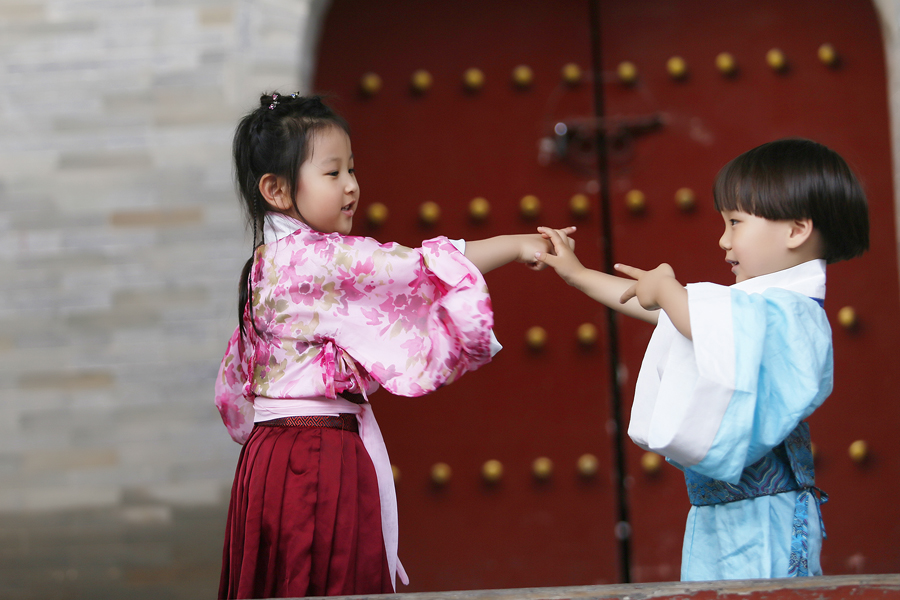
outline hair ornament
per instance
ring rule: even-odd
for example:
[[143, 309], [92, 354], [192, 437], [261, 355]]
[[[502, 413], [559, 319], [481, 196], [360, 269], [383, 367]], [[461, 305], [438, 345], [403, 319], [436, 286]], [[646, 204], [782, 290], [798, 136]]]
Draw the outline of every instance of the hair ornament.
[[268, 106], [269, 110], [271, 110], [278, 106], [279, 102], [277, 100], [279, 96], [277, 93], [273, 93], [272, 96], [272, 103]]

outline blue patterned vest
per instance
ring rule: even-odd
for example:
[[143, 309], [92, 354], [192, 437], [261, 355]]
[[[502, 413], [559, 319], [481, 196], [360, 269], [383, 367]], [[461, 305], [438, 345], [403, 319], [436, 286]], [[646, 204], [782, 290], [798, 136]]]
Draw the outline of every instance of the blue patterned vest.
[[[808, 501], [811, 495], [815, 500], [821, 526], [821, 513], [818, 505], [827, 501], [827, 496], [815, 487], [814, 469], [808, 423], [799, 424], [784, 441], [758, 461], [745, 468], [738, 483], [732, 484], [710, 478], [688, 469], [684, 470], [689, 498], [692, 505], [699, 506], [718, 504], [792, 491], [800, 491], [796, 502], [793, 526], [789, 576], [808, 576]], [[823, 537], [826, 532], [822, 524]]]

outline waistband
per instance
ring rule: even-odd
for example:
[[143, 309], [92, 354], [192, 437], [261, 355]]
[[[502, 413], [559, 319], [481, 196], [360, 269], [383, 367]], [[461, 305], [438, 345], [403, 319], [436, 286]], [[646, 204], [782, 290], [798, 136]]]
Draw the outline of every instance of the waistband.
[[768, 495], [813, 488], [815, 484], [814, 465], [811, 450], [809, 427], [806, 422], [801, 422], [788, 436], [785, 440], [756, 462], [745, 468], [738, 483], [732, 484], [707, 477], [688, 469], [684, 470], [689, 499], [692, 505], [701, 506], [731, 502]]
[[265, 421], [257, 422], [255, 426], [274, 427], [320, 427], [337, 429], [359, 433], [357, 415], [342, 413], [336, 416], [318, 415], [283, 417]]

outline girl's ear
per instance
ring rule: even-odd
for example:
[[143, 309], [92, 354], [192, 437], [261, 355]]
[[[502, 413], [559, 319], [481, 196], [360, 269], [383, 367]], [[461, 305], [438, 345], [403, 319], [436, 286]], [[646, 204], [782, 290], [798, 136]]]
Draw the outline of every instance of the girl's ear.
[[790, 250], [798, 248], [808, 241], [813, 234], [814, 230], [812, 219], [795, 219], [790, 222], [789, 236], [787, 240], [787, 246]]
[[267, 173], [260, 178], [259, 185], [260, 192], [267, 203], [274, 208], [281, 212], [289, 212], [293, 207], [293, 203], [287, 181], [282, 177], [277, 176], [271, 173]]

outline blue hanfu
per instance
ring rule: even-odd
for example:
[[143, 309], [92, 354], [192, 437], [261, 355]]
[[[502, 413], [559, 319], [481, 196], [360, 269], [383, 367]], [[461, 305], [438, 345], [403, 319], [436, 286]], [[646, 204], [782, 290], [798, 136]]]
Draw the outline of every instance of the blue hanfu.
[[831, 330], [822, 305], [825, 293], [825, 261], [813, 260], [783, 271], [749, 279], [729, 287], [706, 283], [687, 285], [692, 341], [679, 334], [663, 311], [649, 344], [637, 383], [628, 435], [641, 447], [661, 454], [685, 472], [692, 506], [688, 517], [682, 556], [683, 581], [782, 577], [821, 574], [819, 559], [823, 531], [809, 445], [808, 427], [803, 422], [831, 394], [833, 378]]

